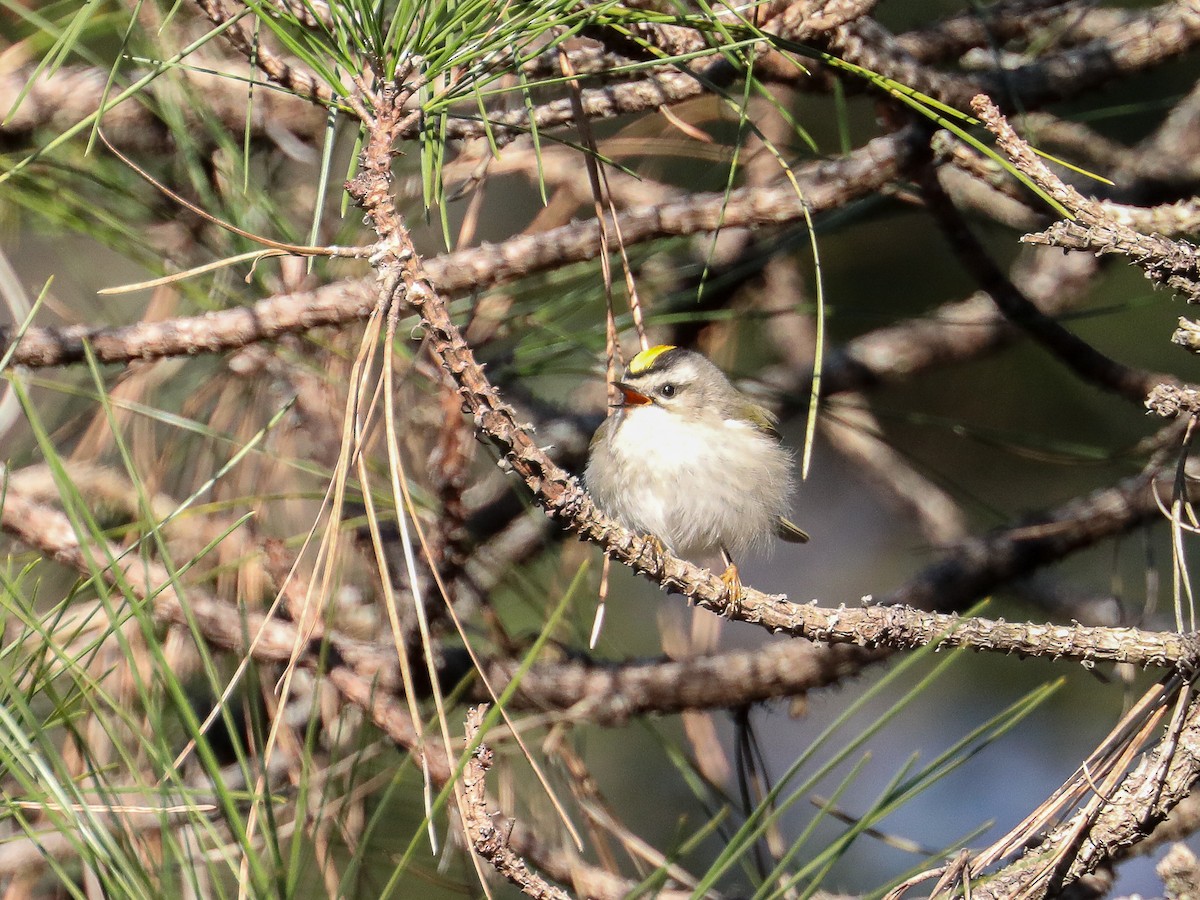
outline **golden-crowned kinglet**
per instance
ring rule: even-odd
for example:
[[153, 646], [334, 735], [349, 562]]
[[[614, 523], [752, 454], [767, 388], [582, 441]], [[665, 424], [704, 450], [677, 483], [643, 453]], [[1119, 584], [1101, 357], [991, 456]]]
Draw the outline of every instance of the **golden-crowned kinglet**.
[[791, 454], [781, 446], [774, 416], [735, 388], [720, 369], [700, 353], [672, 346], [656, 346], [635, 355], [618, 387], [624, 402], [600, 425], [591, 442], [585, 482], [598, 507], [633, 531], [654, 536], [675, 555], [698, 561], [721, 554], [727, 568], [722, 578], [735, 595], [740, 583], [733, 560], [775, 535], [793, 542], [806, 542], [809, 536], [784, 517], [793, 489]]

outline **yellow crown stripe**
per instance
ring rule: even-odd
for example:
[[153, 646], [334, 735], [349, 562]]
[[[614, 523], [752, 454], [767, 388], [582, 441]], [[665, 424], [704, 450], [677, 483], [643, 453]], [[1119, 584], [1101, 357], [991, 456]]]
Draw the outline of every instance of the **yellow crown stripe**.
[[662, 354], [677, 347], [670, 345], [659, 345], [642, 351], [633, 357], [628, 366], [628, 370], [631, 375], [641, 374], [651, 367], [657, 358]]

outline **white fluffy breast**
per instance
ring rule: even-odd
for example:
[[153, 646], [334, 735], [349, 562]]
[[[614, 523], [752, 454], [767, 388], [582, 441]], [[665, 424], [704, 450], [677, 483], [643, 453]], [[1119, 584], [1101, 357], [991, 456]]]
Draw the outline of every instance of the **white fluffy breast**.
[[657, 536], [676, 555], [696, 559], [713, 556], [723, 547], [737, 558], [752, 546], [766, 542], [773, 533], [776, 517], [786, 513], [792, 485], [790, 455], [772, 438], [747, 423], [721, 420], [712, 415], [696, 422], [654, 405], [623, 409], [619, 425], [611, 420], [594, 447], [585, 478], [599, 506], [632, 530]]

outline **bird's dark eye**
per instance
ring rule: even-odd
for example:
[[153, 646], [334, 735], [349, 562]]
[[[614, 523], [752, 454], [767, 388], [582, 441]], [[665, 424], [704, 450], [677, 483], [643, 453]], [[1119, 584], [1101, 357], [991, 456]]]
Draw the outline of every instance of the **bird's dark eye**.
[[671, 398], [675, 396], [677, 390], [675, 384], [667, 383], [660, 388], [660, 395], [665, 398]]

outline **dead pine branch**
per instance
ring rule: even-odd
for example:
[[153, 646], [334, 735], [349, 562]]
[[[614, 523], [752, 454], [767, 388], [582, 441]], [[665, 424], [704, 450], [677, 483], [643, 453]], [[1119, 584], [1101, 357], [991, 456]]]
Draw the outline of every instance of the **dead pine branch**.
[[505, 824], [498, 813], [489, 809], [486, 793], [486, 776], [493, 763], [493, 753], [483, 742], [479, 733], [487, 707], [481, 704], [468, 710], [465, 735], [466, 745], [475, 747], [462, 776], [465, 800], [462, 811], [468, 835], [472, 841], [474, 851], [482, 857], [507, 880], [518, 887], [525, 895], [543, 900], [570, 900], [570, 894], [560, 888], [549, 884], [532, 870], [509, 846]]

